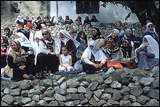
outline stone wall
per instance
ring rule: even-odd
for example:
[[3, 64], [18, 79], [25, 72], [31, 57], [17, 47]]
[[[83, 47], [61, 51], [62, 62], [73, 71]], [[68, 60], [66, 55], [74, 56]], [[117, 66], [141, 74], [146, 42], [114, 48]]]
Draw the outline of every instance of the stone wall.
[[[21, 15], [23, 19], [24, 18], [25, 18], [26, 15], [28, 15], [31, 20], [31, 16], [35, 16], [36, 19], [39, 15], [43, 20], [44, 18], [44, 17], [48, 15], [49, 17], [50, 13], [49, 15], [50, 11], [50, 1], [1, 1], [1, 24], [7, 24], [11, 25], [14, 24], [15, 21], [18, 15]], [[20, 13], [16, 13], [11, 10], [11, 2], [16, 3], [18, 3], [18, 9], [20, 9]]]
[[32, 81], [30, 80], [24, 80], [17, 82], [15, 82], [8, 87], [5, 87], [1, 79], [1, 106], [17, 105], [24, 106], [159, 106], [159, 67], [156, 67], [150, 71], [144, 71], [142, 70], [125, 68], [116, 70], [110, 67], [107, 72], [102, 75], [99, 79], [95, 80], [95, 78], [91, 79], [87, 78], [83, 76], [78, 76], [77, 78], [67, 79], [63, 76], [54, 75], [52, 79], [48, 79], [40, 80], [37, 79]]

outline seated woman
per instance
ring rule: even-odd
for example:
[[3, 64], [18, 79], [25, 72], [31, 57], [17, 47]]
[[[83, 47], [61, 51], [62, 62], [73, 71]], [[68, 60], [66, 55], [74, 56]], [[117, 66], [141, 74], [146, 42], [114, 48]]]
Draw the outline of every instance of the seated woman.
[[118, 38], [119, 36], [120, 40], [123, 36], [125, 32], [124, 31], [122, 26], [122, 22], [119, 20], [118, 19], [115, 23], [115, 28], [119, 30]]
[[120, 47], [121, 43], [121, 39], [118, 37], [119, 33], [120, 32], [116, 29], [113, 29], [110, 35], [106, 37], [108, 38], [109, 37], [113, 39], [115, 44], [116, 44], [116, 46]]
[[127, 67], [125, 66], [132, 68], [136, 68], [136, 65], [134, 52], [132, 48], [131, 43], [129, 39], [130, 38], [125, 37], [123, 38], [122, 39], [122, 44], [120, 48], [121, 50], [121, 62], [124, 67]]
[[7, 62], [8, 60], [8, 64], [5, 68], [5, 70], [4, 70], [7, 75], [13, 79], [11, 80], [19, 81], [17, 80], [25, 79], [29, 79], [27, 80], [32, 79], [30, 80], [34, 79], [33, 76], [29, 75], [35, 72], [35, 68], [33, 67], [28, 66], [31, 65], [28, 63], [30, 63], [28, 59], [28, 55], [26, 54], [25, 50], [21, 48], [21, 45], [19, 41], [16, 40], [12, 42], [11, 45], [11, 51], [8, 55]]
[[134, 50], [140, 46], [140, 40], [134, 35], [133, 34], [132, 28], [126, 28], [125, 31], [125, 33], [123, 37], [128, 37], [129, 38], [131, 42], [131, 46], [133, 47], [133, 51]]
[[153, 27], [153, 23], [149, 22], [148, 24], [147, 22], [145, 34], [143, 35], [151, 35], [157, 42], [159, 45], [159, 39], [155, 31], [155, 28]]
[[32, 16], [31, 23], [34, 24], [32, 23], [36, 22], [36, 20], [34, 16]]
[[36, 23], [37, 22], [41, 24], [43, 24], [43, 21], [42, 21], [40, 16], [38, 16], [37, 19]]
[[51, 23], [48, 17], [49, 16], [46, 16], [43, 22], [46, 26], [51, 26]]
[[82, 25], [81, 17], [79, 15], [75, 21], [75, 24], [78, 25]]
[[77, 35], [76, 34], [76, 27], [74, 26], [70, 26], [69, 33], [72, 37], [76, 39]]
[[[116, 46], [113, 39], [111, 38], [107, 38], [106, 43], [107, 44], [103, 47], [102, 48], [103, 51], [108, 59], [107, 62], [107, 67], [111, 67], [112, 66], [116, 68], [122, 68], [124, 67], [120, 64], [120, 61], [121, 53], [119, 47]], [[117, 67], [117, 65], [120, 65], [120, 67], [119, 66]], [[113, 65], [108, 65], [111, 64]]]
[[4, 40], [2, 36], [1, 37], [1, 68], [4, 68], [7, 64], [6, 59], [8, 54], [8, 50], [7, 45], [3, 43], [3, 39]]
[[80, 44], [78, 48], [77, 47], [77, 51], [76, 55], [78, 59], [78, 60], [82, 58], [81, 57], [84, 51], [87, 47], [87, 35], [82, 31], [81, 30], [78, 34], [77, 38], [76, 39]]
[[90, 21], [92, 26], [98, 26], [99, 25], [99, 21], [97, 20], [95, 15], [93, 15], [91, 21]]
[[93, 36], [89, 37], [88, 43], [87, 44], [89, 44], [89, 42], [93, 40], [96, 41], [97, 45], [98, 43], [98, 45], [100, 49], [103, 45], [104, 47], [105, 39], [104, 41], [104, 36], [102, 36], [98, 28], [93, 28], [92, 31], [92, 35]]
[[[24, 49], [25, 50], [27, 55], [28, 55], [28, 57], [31, 62], [30, 65], [31, 63], [30, 67], [32, 65], [33, 67], [34, 63], [34, 56], [35, 58], [34, 53], [33, 47], [31, 43], [26, 37], [23, 33], [19, 32], [15, 34], [15, 40], [19, 41], [22, 47], [22, 49]], [[9, 52], [10, 52], [10, 51], [9, 50]]]
[[84, 25], [90, 24], [90, 21], [88, 16], [86, 16], [84, 21]]
[[151, 69], [155, 66], [159, 66], [159, 45], [153, 37], [149, 35], [145, 35], [143, 38], [143, 43], [135, 50], [135, 54], [136, 58], [135, 61], [138, 62], [138, 69], [146, 70], [150, 70]]
[[25, 16], [24, 23], [25, 26], [27, 23], [27, 22], [31, 22], [31, 21], [28, 16]]
[[68, 47], [69, 54], [72, 55], [72, 59], [73, 57], [72, 62], [73, 66], [77, 59], [76, 56], [77, 49], [80, 44], [78, 41], [71, 37], [71, 35], [65, 30], [61, 30], [57, 36], [55, 44], [55, 53], [59, 55], [62, 54], [62, 47], [65, 45], [69, 46]]
[[58, 24], [61, 25], [65, 24], [64, 20], [61, 15], [58, 17]]
[[107, 66], [106, 61], [108, 59], [99, 47], [97, 43], [95, 41], [91, 41], [88, 46], [84, 51], [81, 58], [84, 62], [83, 65], [83, 71], [84, 71], [88, 74], [96, 73], [104, 67], [105, 67]]
[[69, 24], [69, 25], [75, 22], [71, 21], [73, 20], [68, 17], [70, 16], [66, 16], [65, 23], [65, 24]]
[[17, 24], [21, 23], [24, 24], [24, 21], [21, 16], [18, 16], [16, 20], [15, 21], [16, 25]]
[[39, 22], [34, 22], [33, 25], [33, 30], [38, 31], [42, 29], [41, 23], [38, 21]]
[[43, 40], [42, 38], [39, 42], [39, 52], [37, 56], [37, 66], [39, 73], [40, 71], [40, 76], [43, 77], [42, 73], [43, 74], [44, 72], [42, 71], [44, 71], [46, 66], [47, 66], [47, 70], [49, 75], [53, 75], [50, 73], [53, 73], [57, 71], [58, 69], [58, 64], [59, 66], [58, 61], [57, 55], [54, 51], [55, 45], [55, 43], [51, 36], [49, 31], [45, 31], [41, 34], [43, 35]]

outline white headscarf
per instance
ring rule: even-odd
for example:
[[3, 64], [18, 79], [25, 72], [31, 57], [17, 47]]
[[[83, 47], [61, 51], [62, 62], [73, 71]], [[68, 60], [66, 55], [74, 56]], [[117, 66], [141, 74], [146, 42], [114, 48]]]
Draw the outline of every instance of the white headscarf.
[[[95, 58], [95, 61], [102, 61], [104, 59], [108, 59], [99, 47], [97, 43], [95, 41], [91, 41], [88, 46], [84, 51], [82, 55], [81, 59], [88, 57], [90, 60], [91, 58], [91, 51], [94, 56]], [[89, 46], [92, 45], [93, 47], [92, 51]]]
[[[20, 16], [21, 15], [17, 16], [17, 19], [14, 21], [17, 22], [19, 20], [21, 22], [23, 22], [23, 20], [21, 16]], [[18, 17], [20, 17], [20, 19], [18, 19]]]
[[116, 32], [118, 37], [119, 33], [119, 30], [117, 29], [113, 29], [109, 35], [107, 37], [113, 36], [112, 35], [112, 34], [115, 30]]
[[[60, 53], [61, 45], [61, 40], [66, 46], [66, 44], [70, 38], [72, 40], [76, 47], [77, 49], [80, 44], [78, 41], [73, 38], [72, 37], [66, 30], [61, 30], [58, 34], [56, 40], [56, 42], [55, 46], [56, 44], [55, 49], [55, 53], [58, 54]], [[64, 36], [64, 38], [62, 38], [61, 39], [60, 34], [61, 32]]]
[[22, 46], [28, 47], [33, 49], [33, 47], [31, 43], [26, 37], [23, 33], [19, 32], [15, 34], [17, 35], [21, 38], [15, 39], [15, 40], [20, 42], [21, 43], [21, 47]]
[[36, 20], [34, 16], [33, 17], [32, 15], [33, 19], [31, 17], [32, 23], [33, 24]]
[[154, 26], [152, 25], [154, 24], [150, 22], [148, 23], [147, 23], [146, 27], [146, 31], [147, 31], [151, 33], [155, 33], [156, 32], [154, 27], [153, 30], [154, 31], [150, 31], [148, 27], [150, 25]]
[[[159, 46], [156, 40], [150, 35], [145, 35], [143, 38], [143, 42], [145, 37], [146, 38], [148, 42], [149, 43], [145, 45], [147, 45], [147, 52], [150, 53], [152, 53], [156, 56], [154, 57], [159, 59]], [[136, 57], [135, 61], [138, 62], [138, 60], [136, 52], [138, 48], [135, 50], [135, 57]], [[139, 48], [143, 47], [144, 43], [144, 41], [139, 47]]]

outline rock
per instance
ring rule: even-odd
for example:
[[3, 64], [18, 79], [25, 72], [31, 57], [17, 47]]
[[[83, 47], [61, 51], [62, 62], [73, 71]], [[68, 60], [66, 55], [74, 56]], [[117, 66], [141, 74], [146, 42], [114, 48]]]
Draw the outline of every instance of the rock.
[[33, 101], [37, 101], [38, 103], [39, 99], [39, 95], [34, 95], [32, 98]]
[[57, 88], [55, 87], [54, 89], [56, 94], [57, 93], [62, 95], [66, 95], [67, 94], [66, 90], [62, 89], [58, 87]]
[[137, 97], [138, 96], [142, 94], [143, 92], [142, 88], [140, 86], [136, 86], [132, 88], [131, 89], [130, 93], [133, 95]]
[[154, 82], [155, 79], [151, 77], [144, 77], [140, 79], [140, 83], [146, 86], [150, 85], [153, 81]]
[[80, 100], [75, 100], [73, 101], [75, 105], [78, 105], [80, 102]]
[[112, 67], [110, 67], [105, 74], [111, 74], [115, 72], [115, 69]]
[[92, 95], [92, 91], [87, 91], [86, 95], [85, 93], [85, 98], [86, 96], [89, 101]]
[[104, 81], [104, 79], [102, 77], [98, 79], [98, 84], [102, 84]]
[[31, 98], [24, 98], [20, 101], [24, 104], [25, 104], [31, 101]]
[[93, 95], [93, 98], [96, 99], [94, 100], [98, 102], [99, 100], [100, 99], [96, 97], [98, 96]]
[[89, 102], [91, 105], [96, 106], [99, 104], [92, 98], [91, 99]]
[[72, 102], [74, 101], [67, 101], [69, 102], [65, 102], [65, 106], [74, 106], [76, 105]]
[[13, 83], [15, 84], [12, 84], [10, 88], [12, 89], [20, 87], [19, 86], [19, 84], [17, 83]]
[[66, 97], [67, 102], [69, 100], [79, 100], [79, 95], [77, 94], [68, 94]]
[[113, 94], [114, 92], [115, 91], [111, 88], [108, 88], [104, 91], [107, 93]]
[[155, 99], [151, 99], [149, 102], [148, 106], [159, 106], [159, 104], [157, 100]]
[[28, 96], [28, 92], [30, 91], [27, 90], [23, 90], [22, 89], [21, 94], [23, 97], [27, 97]]
[[28, 80], [24, 80], [20, 83], [20, 87], [22, 90], [26, 90], [30, 88], [32, 86], [30, 85]]
[[28, 97], [32, 97], [34, 95], [35, 91], [36, 90], [33, 89], [29, 90], [28, 95]]
[[40, 80], [36, 79], [32, 81], [29, 81], [30, 85], [33, 87], [37, 85], [39, 85], [39, 81]]
[[138, 102], [143, 105], [149, 100], [149, 98], [143, 95], [142, 95], [138, 97], [137, 102]]
[[146, 95], [151, 89], [151, 88], [147, 86], [143, 88], [143, 91]]
[[125, 95], [128, 94], [129, 94], [130, 90], [130, 88], [126, 87], [121, 90], [121, 94]]
[[119, 102], [117, 101], [115, 101], [111, 99], [110, 98], [107, 102], [108, 105], [119, 105]]
[[48, 104], [46, 105], [48, 106], [59, 106], [58, 102], [56, 101], [52, 101]]
[[86, 89], [82, 86], [79, 86], [78, 89], [78, 93], [86, 93]]
[[111, 76], [107, 74], [103, 74], [105, 75], [102, 75], [102, 77], [104, 80], [108, 78], [109, 77]]
[[61, 95], [56, 93], [55, 95], [54, 93], [54, 96], [57, 101], [66, 101], [66, 100], [65, 96], [63, 96]]
[[77, 91], [77, 88], [68, 88], [67, 91], [68, 94], [75, 93], [77, 93], [78, 89]]
[[111, 99], [111, 94], [108, 94], [104, 93], [103, 95], [102, 93], [101, 99], [103, 100], [107, 100]]
[[111, 84], [112, 82], [112, 77], [107, 78], [104, 82], [106, 84]]
[[79, 96], [80, 101], [81, 100], [85, 100], [85, 97], [83, 93], [80, 93]]
[[84, 77], [80, 76], [76, 79], [79, 79], [77, 80], [81, 82], [86, 80]]
[[67, 86], [67, 84], [68, 83], [64, 82], [60, 85], [60, 88], [66, 90]]
[[52, 87], [52, 80], [48, 79], [45, 79], [41, 81], [41, 85], [45, 87]]
[[50, 102], [54, 100], [56, 99], [53, 97], [52, 98], [48, 97], [44, 97], [43, 100], [46, 102]]
[[148, 96], [151, 98], [153, 98], [157, 100], [159, 100], [159, 90], [154, 89], [150, 91], [147, 95]]
[[100, 98], [102, 94], [102, 90], [98, 90], [93, 92], [96, 96], [96, 97]]
[[1, 93], [1, 98], [5, 95], [2, 91]]
[[128, 85], [131, 81], [133, 77], [129, 76], [125, 76], [121, 78], [121, 83], [124, 84]]
[[88, 101], [86, 98], [85, 100], [81, 101], [82, 106], [83, 105], [89, 102]]
[[9, 94], [10, 92], [9, 88], [6, 87], [4, 90], [4, 94]]
[[129, 99], [132, 103], [135, 102], [136, 102], [136, 97], [132, 95], [131, 96], [130, 94]]
[[20, 90], [21, 89], [18, 88], [10, 90], [10, 94], [14, 96], [15, 95], [20, 95]]
[[47, 97], [53, 97], [54, 93], [54, 89], [51, 87], [50, 87], [44, 92], [44, 96]]
[[13, 101], [13, 96], [9, 95], [6, 95], [2, 97], [2, 101], [3, 101], [7, 104], [11, 105], [12, 104], [14, 100]]
[[98, 84], [97, 82], [93, 82], [87, 87], [92, 91], [93, 91], [97, 88]]
[[78, 79], [74, 78], [73, 79], [69, 79], [67, 82], [67, 86], [70, 88], [74, 88], [79, 86], [80, 85], [80, 81], [79, 83]]
[[120, 106], [131, 106], [131, 102], [128, 100], [124, 100], [126, 101], [121, 100], [120, 102]]
[[115, 72], [112, 76], [112, 79], [116, 81], [121, 82], [121, 74], [116, 72], [116, 74]]
[[121, 93], [117, 91], [113, 93], [113, 95], [112, 99], [117, 101], [121, 99], [122, 97]]
[[121, 83], [117, 82], [119, 81], [114, 81], [109, 85], [113, 88], [121, 88], [122, 87]]
[[38, 103], [38, 105], [43, 106], [46, 104], [44, 100], [40, 100]]
[[62, 77], [57, 81], [60, 86], [66, 79], [65, 77], [64, 77]]
[[89, 83], [85, 81], [83, 81], [79, 84], [81, 85], [79, 86], [88, 87]]
[[61, 101], [58, 101], [59, 106], [64, 106], [65, 103]]
[[159, 89], [159, 79], [157, 79], [151, 84], [151, 88], [154, 89]]
[[37, 106], [37, 103], [35, 101], [31, 101], [31, 102], [26, 104], [25, 106]]
[[103, 106], [101, 105], [106, 104], [106, 101], [104, 100], [99, 100], [98, 102], [98, 106]]
[[140, 103], [134, 102], [134, 104], [133, 102], [131, 106], [141, 106], [141, 104]]

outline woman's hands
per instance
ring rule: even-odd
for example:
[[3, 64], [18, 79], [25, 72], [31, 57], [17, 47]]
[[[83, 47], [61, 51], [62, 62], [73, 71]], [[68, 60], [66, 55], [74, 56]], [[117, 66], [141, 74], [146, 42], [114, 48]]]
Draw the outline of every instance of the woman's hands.
[[101, 68], [103, 65], [103, 63], [97, 64], [94, 63], [93, 66], [96, 68]]
[[24, 65], [22, 66], [20, 66], [19, 69], [23, 70], [27, 67]]

